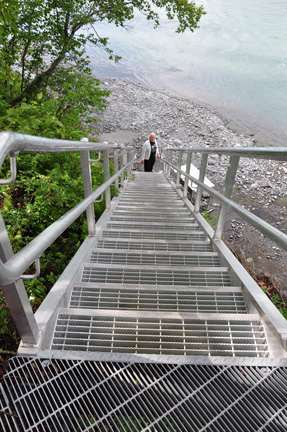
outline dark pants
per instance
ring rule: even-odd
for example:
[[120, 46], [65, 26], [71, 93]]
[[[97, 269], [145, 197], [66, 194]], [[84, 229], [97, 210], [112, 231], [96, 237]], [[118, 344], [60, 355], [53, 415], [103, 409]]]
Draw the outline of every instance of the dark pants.
[[147, 172], [151, 172], [153, 168], [153, 166], [155, 162], [155, 155], [153, 155], [151, 154], [150, 158], [148, 160], [144, 160], [144, 171]]

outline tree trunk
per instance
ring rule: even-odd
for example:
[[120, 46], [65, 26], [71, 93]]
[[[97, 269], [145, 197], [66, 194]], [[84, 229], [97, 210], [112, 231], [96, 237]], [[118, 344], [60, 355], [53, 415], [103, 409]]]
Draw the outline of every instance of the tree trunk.
[[56, 68], [60, 63], [64, 56], [65, 55], [59, 55], [53, 62], [49, 68], [44, 72], [43, 72], [39, 75], [29, 84], [27, 86], [21, 93], [21, 94], [12, 99], [9, 103], [11, 107], [13, 107], [20, 103], [25, 97], [29, 98], [36, 89], [40, 87], [44, 81], [48, 80]]

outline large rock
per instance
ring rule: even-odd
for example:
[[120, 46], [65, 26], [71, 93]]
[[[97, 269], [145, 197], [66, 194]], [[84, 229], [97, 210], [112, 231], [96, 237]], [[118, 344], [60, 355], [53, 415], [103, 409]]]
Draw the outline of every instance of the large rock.
[[272, 188], [272, 186], [273, 186], [268, 178], [265, 178], [261, 180], [258, 180], [250, 186], [251, 191], [252, 190], [260, 188], [268, 188], [266, 187]]

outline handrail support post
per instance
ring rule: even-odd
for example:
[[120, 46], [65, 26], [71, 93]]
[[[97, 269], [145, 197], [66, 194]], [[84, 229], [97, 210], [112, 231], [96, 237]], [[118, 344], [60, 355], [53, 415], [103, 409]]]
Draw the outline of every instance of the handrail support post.
[[[200, 172], [199, 177], [199, 181], [203, 183], [204, 183], [204, 181], [206, 170], [208, 157], [208, 153], [204, 153], [202, 156]], [[203, 187], [199, 186], [197, 188], [196, 201], [195, 199], [194, 211], [195, 213], [199, 213], [200, 208], [200, 204], [202, 195], [202, 188]]]
[[[110, 176], [109, 165], [109, 157], [108, 150], [103, 150], [103, 156], [104, 174], [104, 180], [105, 182], [109, 180]], [[106, 209], [110, 209], [111, 207], [111, 199], [110, 186], [106, 189], [105, 193], [106, 205]]]
[[[88, 150], [85, 150], [80, 152], [81, 159], [82, 173], [83, 182], [84, 190], [84, 194], [85, 198], [89, 196], [92, 192], [92, 182], [91, 173], [90, 158], [90, 154]], [[88, 227], [88, 232], [89, 236], [95, 236], [95, 216], [94, 205], [92, 202], [86, 210], [87, 221]]]
[[[38, 346], [40, 335], [37, 323], [35, 319], [23, 281], [20, 279], [8, 285], [1, 286], [1, 289], [4, 296], [9, 307], [10, 312], [18, 331], [24, 345], [27, 346]], [[0, 234], [1, 238], [0, 249], [0, 258], [4, 263], [14, 255], [1, 213], [0, 214]]]
[[[118, 172], [119, 168], [119, 152], [118, 150], [114, 150], [114, 174], [116, 174]], [[118, 195], [119, 185], [119, 179], [117, 178], [115, 182], [115, 195]]]
[[[171, 163], [172, 161], [172, 151], [170, 150], [168, 150], [167, 160]], [[167, 177], [170, 178], [171, 172], [171, 168], [169, 164], [168, 166], [167, 173]]]
[[[232, 194], [234, 184], [238, 165], [240, 158], [239, 156], [230, 156], [230, 162], [229, 167], [226, 175], [224, 191], [224, 195], [226, 198], [230, 198]], [[220, 210], [218, 219], [214, 234], [214, 239], [217, 240], [221, 239], [224, 226], [226, 219], [228, 208], [227, 204], [222, 204]]]
[[[178, 168], [180, 171], [182, 163], [183, 151], [179, 151], [178, 160]], [[178, 171], [177, 175], [176, 188], [179, 188], [180, 185], [181, 173]]]
[[[128, 157], [127, 161], [128, 163], [132, 161], [133, 159], [133, 150], [128, 150]], [[131, 174], [133, 169], [133, 164], [131, 164], [128, 169], [128, 178]]]
[[[192, 152], [190, 150], [187, 155], [186, 168], [186, 173], [189, 174], [190, 174], [191, 160], [192, 156]], [[183, 197], [185, 198], [187, 197], [188, 187], [189, 180], [186, 176], [184, 182], [184, 186]]]

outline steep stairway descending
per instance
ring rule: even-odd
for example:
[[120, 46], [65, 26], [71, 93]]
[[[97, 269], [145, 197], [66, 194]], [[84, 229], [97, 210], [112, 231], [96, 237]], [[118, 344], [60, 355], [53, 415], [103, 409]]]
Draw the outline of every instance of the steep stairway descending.
[[89, 262], [83, 265], [81, 280], [73, 283], [68, 307], [60, 309], [51, 345], [54, 355], [61, 357], [63, 352], [72, 351], [81, 358], [97, 359], [105, 352], [104, 359], [119, 359], [130, 360], [137, 356], [138, 361], [146, 361], [150, 358], [159, 362], [176, 361], [182, 356], [249, 357], [261, 358], [270, 356], [263, 326], [258, 314], [248, 314], [241, 287], [232, 285], [228, 267], [221, 265], [220, 257], [212, 249], [210, 242], [178, 195], [161, 173], [136, 173], [136, 177], [121, 195], [106, 225], [99, 234], [96, 248], [92, 251]]

